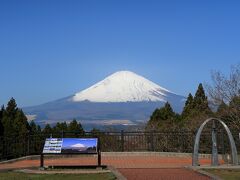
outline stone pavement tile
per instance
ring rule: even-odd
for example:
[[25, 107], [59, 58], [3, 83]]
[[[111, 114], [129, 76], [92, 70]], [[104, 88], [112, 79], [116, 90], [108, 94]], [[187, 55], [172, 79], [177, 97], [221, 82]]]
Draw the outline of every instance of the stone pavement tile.
[[212, 179], [208, 177], [198, 173], [191, 170], [186, 169], [182, 168], [168, 168], [170, 169], [164, 168], [158, 168], [154, 169], [118, 169], [123, 176], [125, 176], [126, 179], [131, 180], [209, 180]]
[[[191, 158], [177, 157], [172, 157], [148, 156], [150, 157], [144, 156], [139, 156], [123, 157], [125, 156], [113, 157], [108, 156], [106, 157], [102, 157], [102, 164], [104, 165], [113, 166], [116, 168], [153, 168], [172, 167], [172, 168], [188, 166], [191, 165], [192, 161]], [[52, 165], [96, 165], [97, 163], [97, 158], [95, 157], [80, 157], [74, 158], [70, 157], [72, 158], [63, 158], [49, 159], [45, 159], [45, 163], [43, 163], [47, 166]], [[25, 168], [30, 167], [39, 167], [40, 163], [40, 160], [20, 160], [22, 161], [18, 161], [10, 163], [0, 164], [0, 170], [7, 169]], [[200, 159], [200, 164], [210, 164], [210, 159]]]

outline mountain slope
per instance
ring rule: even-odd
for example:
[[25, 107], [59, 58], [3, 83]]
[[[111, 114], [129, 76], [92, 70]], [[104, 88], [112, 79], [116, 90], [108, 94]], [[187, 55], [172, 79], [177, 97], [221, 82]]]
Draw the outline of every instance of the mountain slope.
[[89, 88], [78, 93], [73, 97], [73, 101], [77, 102], [87, 100], [93, 102], [133, 102], [154, 101], [154, 102], [158, 101], [167, 102], [167, 94], [170, 94], [171, 92], [148, 80], [141, 76], [129, 71], [120, 71], [115, 73]]
[[120, 124], [136, 124], [139, 122], [146, 122], [149, 118], [151, 114], [155, 109], [163, 106], [167, 101], [170, 102], [173, 108], [177, 112], [181, 112], [186, 99], [183, 96], [177, 95], [162, 87], [134, 73], [127, 71], [121, 71], [113, 74], [103, 80], [92, 86], [71, 96], [47, 103], [37, 106], [23, 108], [24, 112], [27, 114], [36, 116], [36, 120], [38, 124], [55, 123], [58, 121], [69, 121], [75, 118], [79, 120], [84, 124], [95, 126], [96, 124], [101, 125], [105, 123], [107, 124], [117, 122]]

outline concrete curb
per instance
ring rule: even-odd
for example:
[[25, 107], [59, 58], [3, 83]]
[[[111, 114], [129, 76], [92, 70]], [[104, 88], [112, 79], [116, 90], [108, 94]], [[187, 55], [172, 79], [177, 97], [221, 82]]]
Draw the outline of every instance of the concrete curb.
[[[107, 156], [105, 157], [110, 156], [152, 156], [169, 157], [188, 157], [192, 158], [192, 153], [185, 153], [169, 152], [102, 152], [102, 156]], [[211, 154], [199, 154], [199, 158], [209, 158], [209, 159], [211, 158]], [[223, 159], [222, 158], [221, 154], [220, 156], [219, 154], [219, 160]]]
[[195, 167], [193, 167], [191, 168], [198, 169], [203, 169], [201, 170], [208, 169], [240, 169], [240, 165], [235, 166], [237, 165], [229, 165], [223, 164], [225, 165], [213, 166], [207, 165], [203, 165]]
[[184, 168], [189, 169], [203, 175], [208, 177], [212, 179], [213, 180], [223, 180], [221, 178], [215, 175], [205, 171], [204, 170], [200, 168], [196, 168], [192, 166], [188, 166]]
[[199, 173], [205, 175], [209, 177], [214, 180], [223, 180], [221, 178], [215, 175], [210, 173], [203, 170], [195, 170]]
[[32, 155], [30, 156], [26, 156], [14, 159], [8, 160], [0, 161], [0, 165], [1, 164], [11, 163], [23, 160], [33, 160], [41, 158], [40, 157], [40, 155]]
[[20, 172], [32, 174], [96, 174], [105, 173], [109, 173], [112, 171], [110, 170], [83, 170], [85, 169], [77, 170], [63, 170], [59, 171], [55, 170], [48, 170], [44, 171], [42, 170], [26, 169], [21, 169], [19, 170], [15, 170], [15, 172]]
[[111, 172], [115, 175], [118, 180], [127, 180], [116, 168], [112, 166], [108, 166], [108, 169], [112, 171]]

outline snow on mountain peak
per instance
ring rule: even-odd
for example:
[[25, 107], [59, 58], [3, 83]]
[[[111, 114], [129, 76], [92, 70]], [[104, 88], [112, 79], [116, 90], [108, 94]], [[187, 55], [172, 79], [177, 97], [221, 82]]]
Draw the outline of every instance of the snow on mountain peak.
[[85, 101], [85, 100], [93, 102], [135, 102], [152, 101], [154, 102], [159, 101], [166, 102], [168, 94], [174, 94], [167, 90], [168, 89], [163, 88], [149, 80], [130, 71], [119, 71], [107, 77], [103, 80], [88, 88], [82, 91], [75, 94], [72, 99], [75, 102]]

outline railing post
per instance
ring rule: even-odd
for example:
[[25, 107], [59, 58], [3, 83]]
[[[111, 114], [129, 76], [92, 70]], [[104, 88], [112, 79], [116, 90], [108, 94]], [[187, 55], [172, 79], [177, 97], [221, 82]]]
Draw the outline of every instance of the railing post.
[[[184, 137], [186, 134], [185, 135], [186, 132], [182, 130], [180, 130], [180, 135], [178, 136], [182, 139], [180, 139], [181, 143], [180, 147], [181, 146], [180, 150], [181, 148], [181, 153], [185, 153], [186, 152], [184, 148]], [[187, 137], [187, 136], [186, 135], [186, 137]]]
[[124, 132], [125, 131], [121, 130], [121, 151], [124, 152]]
[[195, 142], [195, 138], [197, 134], [197, 131], [199, 130], [196, 129], [192, 131], [192, 136], [193, 134], [192, 139], [191, 152], [193, 152], [194, 148], [193, 149]]
[[150, 134], [150, 150], [153, 151], [154, 151], [154, 141], [153, 137], [154, 139], [153, 131], [151, 131]]
[[27, 155], [30, 155], [30, 132], [28, 130], [28, 140], [27, 144], [28, 142], [27, 147]]
[[221, 132], [221, 152], [222, 150], [221, 154], [222, 152], [222, 157], [224, 161], [226, 160], [225, 157], [225, 151], [224, 138], [224, 133], [222, 129], [221, 128], [220, 134]]

